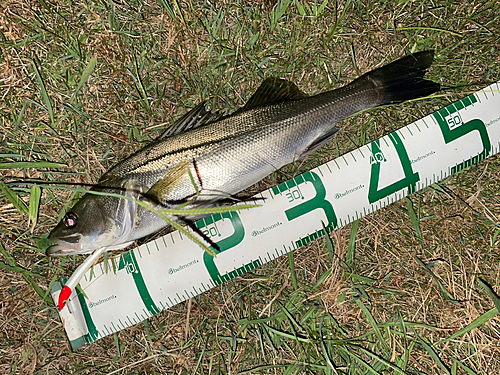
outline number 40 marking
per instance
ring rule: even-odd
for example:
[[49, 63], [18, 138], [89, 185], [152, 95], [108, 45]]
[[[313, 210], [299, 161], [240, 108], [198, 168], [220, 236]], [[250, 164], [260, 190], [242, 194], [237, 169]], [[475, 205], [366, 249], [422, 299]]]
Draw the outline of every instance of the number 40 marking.
[[379, 190], [380, 169], [382, 161], [386, 161], [386, 157], [381, 157], [383, 154], [380, 148], [380, 140], [373, 141], [371, 144], [371, 148], [372, 154], [370, 158], [371, 162], [371, 170], [368, 197], [370, 203], [373, 203], [390, 195], [406, 187], [408, 188], [408, 194], [414, 193], [419, 177], [418, 172], [413, 172], [412, 166], [406, 150], [398, 134], [396, 132], [389, 134], [389, 138], [395, 147], [397, 153], [404, 173], [404, 178], [380, 189]]

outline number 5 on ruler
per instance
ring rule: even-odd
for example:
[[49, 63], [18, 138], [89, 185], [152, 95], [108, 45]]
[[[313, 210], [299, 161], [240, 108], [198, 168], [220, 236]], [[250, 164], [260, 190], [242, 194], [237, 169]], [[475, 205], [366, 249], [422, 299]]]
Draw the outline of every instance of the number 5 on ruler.
[[459, 111], [472, 105], [478, 101], [475, 95], [473, 94], [434, 113], [433, 116], [440, 128], [445, 142], [447, 144], [474, 131], [478, 131], [484, 149], [475, 156], [451, 167], [451, 175], [467, 167], [478, 163], [490, 155], [491, 145], [490, 139], [483, 121], [478, 119], [474, 119], [464, 123]]

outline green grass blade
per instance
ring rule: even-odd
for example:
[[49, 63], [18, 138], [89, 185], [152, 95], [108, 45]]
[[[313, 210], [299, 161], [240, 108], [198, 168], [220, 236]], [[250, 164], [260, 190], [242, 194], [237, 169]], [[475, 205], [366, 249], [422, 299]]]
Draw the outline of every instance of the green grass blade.
[[9, 271], [18, 273], [22, 273], [24, 270], [22, 267], [18, 266], [13, 266], [2, 261], [0, 261], [0, 268], [5, 269]]
[[127, 70], [129, 74], [133, 79], [135, 83], [136, 88], [142, 107], [148, 111], [148, 113], [152, 114], [151, 106], [150, 103], [147, 91], [145, 87], [142, 79], [140, 75], [140, 70], [137, 63], [137, 59], [134, 59], [134, 68], [135, 74], [129, 69]]
[[352, 267], [354, 263], [355, 255], [356, 238], [358, 230], [359, 224], [359, 220], [355, 220], [352, 224], [351, 232], [350, 237], [348, 249], [346, 256], [346, 259], [345, 263], [349, 266], [350, 269]]
[[38, 185], [33, 185], [31, 189], [29, 208], [29, 221], [32, 225], [31, 230], [34, 231], [34, 227], [36, 226], [38, 218], [40, 202], [41, 198], [41, 189]]
[[390, 351], [382, 334], [375, 319], [371, 313], [361, 300], [360, 298], [355, 298], [354, 300], [365, 316], [373, 329], [377, 338], [379, 342], [382, 346], [387, 355], [391, 352]]
[[424, 268], [425, 271], [434, 279], [440, 290], [442, 294], [444, 299], [453, 303], [458, 303], [458, 302], [453, 296], [444, 286], [438, 277], [431, 271], [430, 267], [425, 264], [417, 257], [415, 257], [416, 260], [419, 265]]
[[31, 276], [25, 273], [23, 273], [23, 278], [27, 283], [31, 285], [31, 286], [40, 297], [43, 300], [47, 303], [52, 304], [52, 300], [49, 296], [48, 298], [47, 292], [40, 287], [31, 277]]
[[172, 0], [172, 1], [174, 4], [174, 6], [177, 11], [182, 23], [185, 24], [185, 20], [183, 15], [182, 10], [179, 4], [179, 1], [177, 0]]
[[327, 6], [329, 1], [328, 0], [324, 0], [323, 2], [317, 10], [317, 11], [316, 15], [320, 15], [324, 10], [326, 6]]
[[450, 371], [447, 367], [443, 362], [431, 345], [421, 338], [419, 336], [418, 339], [421, 344], [426, 351], [446, 374], [451, 375]]
[[29, 212], [28, 207], [24, 201], [12, 190], [2, 181], [0, 181], [0, 191], [2, 191], [6, 198], [12, 203], [14, 207], [24, 214], [28, 214]]
[[[183, 14], [181, 8], [180, 8], [178, 0], [158, 0], [158, 1], [162, 7], [163, 6], [173, 21], [177, 21], [177, 16], [176, 18], [174, 9], [176, 10], [178, 14], [182, 24], [185, 24], [185, 22]], [[172, 4], [173, 2], [173, 6], [172, 8]]]
[[401, 374], [408, 374], [400, 368], [389, 361], [380, 356], [365, 348], [360, 346], [356, 346], [358, 349], [367, 355], [371, 357], [379, 363], [394, 370], [396, 373]]
[[14, 169], [19, 168], [17, 169], [32, 168], [50, 168], [59, 169], [67, 166], [64, 164], [57, 163], [53, 162], [43, 161], [39, 161], [37, 162], [18, 162], [0, 163], [0, 169]]
[[420, 222], [414, 210], [412, 202], [409, 198], [406, 197], [402, 200], [406, 201], [407, 205], [407, 209], [410, 217], [411, 222], [415, 231], [418, 241], [422, 244], [424, 243], [420, 227]]
[[294, 3], [297, 8], [297, 10], [301, 16], [305, 16], [306, 14], [306, 12], [304, 6], [300, 4], [301, 3], [297, 0], [294, 0]]
[[27, 270], [20, 266], [18, 264], [14, 257], [9, 253], [6, 251], [1, 242], [0, 244], [0, 252], [3, 256], [7, 262], [7, 264], [3, 262], [0, 261], [0, 268], [6, 269], [6, 270], [18, 273], [24, 274], [35, 277], [43, 277], [40, 275]]
[[175, 221], [171, 219], [167, 216], [161, 213], [162, 212], [157, 212], [158, 215], [173, 227], [183, 234], [192, 241], [194, 242], [210, 255], [214, 257], [216, 257], [216, 253], [201, 240], [192, 233], [187, 229]]
[[7, 262], [9, 266], [13, 267], [17, 267], [17, 263], [14, 257], [6, 251], [1, 242], [0, 244], [0, 251], [4, 257]]
[[287, 252], [288, 261], [290, 272], [290, 276], [292, 280], [292, 284], [294, 289], [296, 290], [298, 287], [297, 280], [294, 263], [294, 257], [293, 252], [289, 252], [288, 254]]
[[32, 65], [35, 73], [36, 81], [37, 81], [39, 86], [42, 99], [42, 101], [45, 105], [51, 121], [51, 123], [54, 123], [54, 114], [52, 106], [52, 102], [48, 94], [43, 80], [39, 69], [35, 61], [32, 61]]
[[455, 363], [459, 365], [465, 371], [470, 375], [478, 375], [478, 373], [473, 370], [469, 367], [464, 364], [460, 361], [456, 360]]
[[31, 285], [31, 286], [40, 297], [40, 298], [46, 302], [46, 303], [51, 304], [53, 303], [52, 299], [49, 297], [47, 292], [42, 288], [33, 280], [29, 274], [25, 273], [22, 274], [22, 275], [26, 282]]
[[162, 209], [161, 211], [163, 214], [177, 216], [184, 216], [188, 214], [191, 215], [208, 215], [239, 211], [240, 210], [249, 209], [253, 208], [260, 207], [260, 205], [246, 204], [247, 205], [224, 206], [220, 207], [202, 208], [199, 209], [195, 208], [183, 209], [185, 208], [177, 209]]
[[322, 226], [325, 237], [326, 244], [328, 252], [330, 262], [333, 264], [334, 256], [335, 252], [334, 251], [334, 247], [333, 242], [330, 236], [329, 235], [328, 231], [327, 231], [323, 221], [321, 221]]
[[14, 119], [14, 128], [17, 130], [19, 127], [21, 123], [25, 113], [28, 103], [29, 103], [27, 99], [25, 97], [22, 108], [21, 110], [17, 116], [13, 115]]
[[34, 277], [42, 277], [42, 275], [40, 275], [25, 269], [23, 267], [16, 265], [12, 266], [2, 261], [0, 261], [0, 268], [5, 269], [12, 272], [19, 273], [24, 275], [28, 275]]
[[[402, 341], [404, 352], [400, 361], [401, 363], [400, 367], [404, 370], [407, 368], [410, 356], [411, 350], [407, 345], [407, 340], [402, 340]], [[396, 307], [396, 319], [403, 335], [403, 337], [407, 337], [407, 330], [406, 323], [398, 307]], [[416, 343], [414, 339], [413, 344]]]
[[300, 342], [306, 343], [310, 343], [310, 339], [306, 337], [304, 337], [281, 330], [274, 328], [264, 323], [264, 327], [271, 333], [278, 336], [279, 337], [281, 337], [294, 340]]
[[494, 292], [490, 285], [489, 285], [485, 282], [479, 278], [478, 277], [477, 281], [479, 285], [484, 288], [492, 300], [497, 310], [500, 311], [500, 299], [498, 295]]
[[86, 67], [82, 75], [75, 91], [72, 96], [70, 100], [71, 103], [77, 95], [88, 80], [93, 72], [95, 68], [97, 61], [97, 56], [93, 56], [95, 57], [92, 57], [89, 63]]
[[410, 26], [406, 27], [399, 27], [395, 29], [390, 29], [386, 31], [394, 31], [417, 30], [421, 30], [436, 31], [444, 33], [448, 33], [455, 36], [462, 37], [462, 35], [461, 34], [451, 30], [434, 27], [425, 27], [413, 26]]
[[[381, 375], [381, 373], [380, 373], [373, 368], [370, 364], [350, 350], [346, 347], [347, 348], [344, 348], [345, 353], [354, 360], [352, 364], [354, 365], [356, 362], [363, 366], [367, 371], [365, 372], [360, 372], [360, 374], [366, 374]], [[357, 367], [353, 367], [353, 371], [355, 371], [354, 369]], [[354, 346], [352, 347], [356, 347], [358, 346]]]
[[332, 268], [330, 268], [321, 275], [316, 282], [312, 288], [312, 289], [316, 289], [325, 282], [325, 281], [332, 272]]
[[284, 16], [291, 1], [292, 0], [279, 0], [275, 7], [275, 9], [271, 14], [272, 19], [271, 20], [271, 31], [273, 31], [277, 25], [280, 19]]
[[493, 308], [480, 316], [467, 326], [456, 332], [447, 338], [438, 342], [436, 345], [440, 345], [457, 338], [485, 324], [492, 318], [500, 312], [497, 308]]

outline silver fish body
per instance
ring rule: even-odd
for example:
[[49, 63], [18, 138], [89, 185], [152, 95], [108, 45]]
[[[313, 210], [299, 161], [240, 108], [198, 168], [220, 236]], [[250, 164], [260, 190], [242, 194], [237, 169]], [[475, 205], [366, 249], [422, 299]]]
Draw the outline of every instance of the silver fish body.
[[[433, 51], [425, 51], [406, 57], [362, 76], [343, 88], [308, 97], [301, 93], [293, 83], [276, 79], [266, 79], [244, 107], [227, 117], [221, 118], [205, 110], [203, 102], [182, 118], [155, 141], [110, 169], [92, 190], [119, 194], [134, 199], [148, 200], [158, 208], [176, 206], [187, 203], [186, 208], [212, 205], [247, 188], [283, 166], [306, 156], [328, 142], [338, 130], [335, 125], [343, 119], [362, 110], [381, 105], [425, 96], [439, 90], [439, 84], [422, 79], [433, 59]], [[104, 246], [111, 250], [125, 247], [135, 240], [156, 232], [168, 226], [165, 221], [132, 200], [86, 193], [48, 236], [55, 244], [46, 251], [48, 255], [67, 255], [90, 252]]]

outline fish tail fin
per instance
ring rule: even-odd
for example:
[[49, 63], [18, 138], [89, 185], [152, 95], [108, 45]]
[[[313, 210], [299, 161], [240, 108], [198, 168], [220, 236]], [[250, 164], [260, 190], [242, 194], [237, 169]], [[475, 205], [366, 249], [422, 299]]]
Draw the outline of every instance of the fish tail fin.
[[363, 86], [370, 81], [380, 93], [378, 105], [396, 103], [429, 95], [440, 90], [440, 84], [423, 78], [433, 61], [435, 51], [429, 50], [416, 53], [402, 58], [382, 67], [369, 72], [363, 75], [351, 83]]

